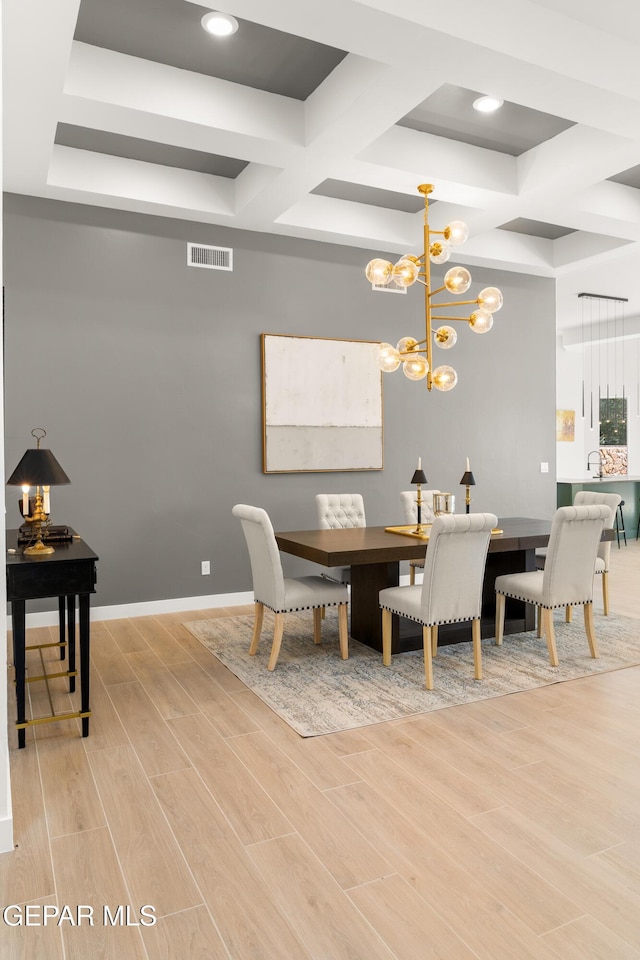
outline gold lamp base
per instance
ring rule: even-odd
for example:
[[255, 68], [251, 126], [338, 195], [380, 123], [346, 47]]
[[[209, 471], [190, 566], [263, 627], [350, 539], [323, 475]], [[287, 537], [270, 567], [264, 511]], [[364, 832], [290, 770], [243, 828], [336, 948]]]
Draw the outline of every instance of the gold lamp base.
[[29, 556], [44, 556], [52, 554], [55, 552], [54, 548], [49, 545], [45, 545], [41, 539], [37, 539], [39, 540], [34, 544], [25, 548], [23, 554]]

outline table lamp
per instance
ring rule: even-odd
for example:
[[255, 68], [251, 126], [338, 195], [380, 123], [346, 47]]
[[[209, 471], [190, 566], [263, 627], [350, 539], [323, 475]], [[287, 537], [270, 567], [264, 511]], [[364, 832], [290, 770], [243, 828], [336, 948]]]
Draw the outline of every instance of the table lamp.
[[[22, 510], [25, 521], [33, 525], [34, 543], [24, 549], [24, 554], [30, 556], [45, 556], [55, 552], [53, 546], [43, 543], [43, 527], [47, 524], [50, 510], [49, 495], [50, 486], [70, 483], [69, 479], [50, 450], [40, 448], [40, 442], [46, 435], [44, 428], [35, 428], [30, 432], [37, 442], [36, 449], [28, 449], [7, 481], [7, 484], [21, 486], [23, 491]], [[36, 489], [33, 511], [30, 515], [29, 489], [33, 485]]]
[[421, 512], [422, 504], [421, 485], [428, 482], [426, 476], [421, 467], [421, 458], [419, 458], [417, 468], [414, 472], [411, 483], [417, 485], [417, 495], [416, 499], [417, 511], [417, 526], [415, 532], [422, 533]]
[[468, 515], [470, 512], [470, 504], [471, 500], [470, 493], [470, 486], [475, 485], [475, 479], [473, 474], [470, 469], [469, 458], [466, 458], [466, 469], [461, 479], [460, 484], [466, 486], [465, 505], [465, 511]]

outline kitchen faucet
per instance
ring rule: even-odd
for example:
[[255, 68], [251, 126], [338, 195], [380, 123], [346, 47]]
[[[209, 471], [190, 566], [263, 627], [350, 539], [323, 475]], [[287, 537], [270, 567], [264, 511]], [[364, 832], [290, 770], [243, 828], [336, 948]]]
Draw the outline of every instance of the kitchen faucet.
[[600, 478], [604, 475], [603, 472], [603, 458], [601, 452], [598, 450], [593, 450], [588, 455], [587, 468], [587, 472], [590, 472], [591, 459], [594, 454], [598, 456], [599, 464], [599, 472], [595, 474], [595, 478]]

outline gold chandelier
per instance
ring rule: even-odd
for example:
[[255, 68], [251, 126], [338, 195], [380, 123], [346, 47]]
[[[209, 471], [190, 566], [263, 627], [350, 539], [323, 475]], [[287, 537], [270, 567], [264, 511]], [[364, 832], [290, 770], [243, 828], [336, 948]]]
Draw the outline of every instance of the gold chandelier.
[[[462, 221], [453, 221], [441, 231], [431, 231], [428, 222], [428, 198], [433, 189], [432, 184], [422, 184], [416, 189], [424, 195], [424, 251], [421, 256], [403, 255], [396, 264], [379, 258], [370, 261], [366, 268], [366, 277], [372, 284], [385, 286], [394, 282], [398, 287], [408, 287], [417, 282], [425, 287], [425, 309], [426, 337], [419, 341], [411, 337], [403, 337], [395, 347], [389, 343], [381, 343], [379, 347], [379, 365], [382, 372], [393, 372], [402, 364], [404, 374], [411, 380], [426, 379], [428, 391], [434, 387], [441, 391], [451, 390], [457, 384], [457, 372], [447, 364], [433, 368], [432, 353], [434, 344], [444, 350], [454, 346], [457, 340], [457, 331], [447, 323], [432, 332], [432, 321], [465, 321], [476, 334], [488, 333], [493, 324], [493, 314], [503, 306], [502, 292], [496, 287], [483, 288], [476, 299], [448, 301], [432, 304], [432, 297], [445, 290], [453, 294], [465, 294], [471, 285], [471, 274], [464, 266], [451, 267], [445, 275], [443, 286], [431, 291], [430, 263], [443, 264], [449, 259], [452, 247], [463, 243], [468, 237], [468, 226]], [[473, 310], [468, 317], [432, 315], [432, 307], [448, 307], [474, 304]]]

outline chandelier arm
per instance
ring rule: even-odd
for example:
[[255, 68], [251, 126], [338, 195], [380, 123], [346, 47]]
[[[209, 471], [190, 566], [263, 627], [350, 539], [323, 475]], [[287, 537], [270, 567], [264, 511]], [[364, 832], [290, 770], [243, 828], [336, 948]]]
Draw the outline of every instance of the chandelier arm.
[[443, 315], [432, 315], [432, 320], [445, 321], [456, 321], [469, 322], [470, 317], [463, 317]]
[[475, 299], [471, 300], [457, 300], [445, 302], [441, 302], [433, 305], [438, 308], [448, 306], [457, 306], [471, 304], [480, 304], [482, 301], [479, 299]]
[[442, 286], [430, 292], [430, 297], [432, 297], [436, 294], [446, 289], [447, 289], [445, 285], [442, 285]]

